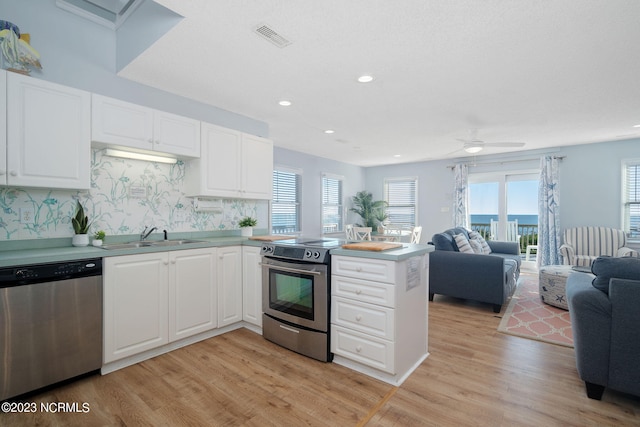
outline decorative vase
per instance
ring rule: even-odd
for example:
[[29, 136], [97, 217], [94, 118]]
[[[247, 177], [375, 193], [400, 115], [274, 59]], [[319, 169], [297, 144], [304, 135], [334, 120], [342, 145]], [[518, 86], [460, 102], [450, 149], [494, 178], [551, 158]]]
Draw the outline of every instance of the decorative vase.
[[98, 247], [102, 246], [103, 242], [103, 240], [99, 239], [95, 239], [92, 241], [92, 245], [96, 247]]
[[244, 237], [251, 237], [253, 233], [253, 227], [242, 227], [241, 230], [241, 236]]
[[89, 244], [89, 238], [88, 234], [75, 234], [72, 239], [72, 245], [77, 247], [81, 247], [88, 246]]

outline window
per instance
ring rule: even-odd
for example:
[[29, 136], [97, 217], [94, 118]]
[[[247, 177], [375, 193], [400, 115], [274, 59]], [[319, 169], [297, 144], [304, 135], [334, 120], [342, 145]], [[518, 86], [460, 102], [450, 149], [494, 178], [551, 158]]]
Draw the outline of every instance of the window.
[[300, 213], [301, 175], [298, 171], [290, 170], [285, 170], [281, 168], [273, 171], [273, 189], [272, 212], [272, 234], [283, 234], [300, 232]]
[[387, 207], [386, 212], [388, 217], [386, 221], [390, 224], [399, 225], [410, 228], [416, 225], [417, 207], [417, 178], [398, 178], [396, 179], [385, 179], [384, 188], [384, 199], [387, 203]]
[[640, 159], [624, 162], [623, 171], [623, 228], [629, 238], [634, 239], [640, 239]]
[[[481, 234], [486, 238], [497, 240], [509, 240], [508, 223], [517, 224], [517, 232], [514, 236], [520, 244], [521, 250], [525, 251], [527, 246], [536, 245], [538, 236], [538, 172], [528, 171], [513, 172], [469, 174], [469, 203], [470, 227]], [[493, 220], [495, 229], [490, 228]]]
[[330, 233], [343, 231], [343, 216], [342, 193], [342, 177], [334, 176], [323, 174], [322, 179], [322, 227], [323, 233]]

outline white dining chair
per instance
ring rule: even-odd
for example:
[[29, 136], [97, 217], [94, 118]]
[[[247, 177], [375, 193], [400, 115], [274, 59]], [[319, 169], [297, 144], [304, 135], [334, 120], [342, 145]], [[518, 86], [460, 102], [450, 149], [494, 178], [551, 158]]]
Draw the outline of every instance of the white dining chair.
[[384, 232], [385, 240], [386, 240], [394, 242], [400, 240], [402, 235], [402, 225], [389, 224], [384, 228]]
[[371, 235], [372, 227], [353, 227], [354, 239], [352, 240], [364, 240], [371, 241]]
[[414, 244], [419, 244], [421, 236], [422, 228], [422, 226], [414, 226], [411, 231], [411, 243]]
[[352, 224], [347, 224], [346, 223], [345, 228], [346, 239], [349, 241], [355, 240], [354, 231], [354, 225]]

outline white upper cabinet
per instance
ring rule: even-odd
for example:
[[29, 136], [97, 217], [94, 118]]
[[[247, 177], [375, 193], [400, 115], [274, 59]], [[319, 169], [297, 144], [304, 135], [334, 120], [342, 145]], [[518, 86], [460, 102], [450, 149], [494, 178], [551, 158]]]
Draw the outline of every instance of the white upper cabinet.
[[185, 157], [192, 157], [196, 158], [200, 156], [200, 121], [186, 117], [173, 114], [99, 95], [92, 94], [92, 141], [101, 144], [138, 150], [153, 151]]
[[7, 185], [7, 158], [6, 156], [7, 150], [6, 143], [7, 145], [6, 122], [7, 101], [6, 80], [6, 76], [7, 72], [3, 70], [0, 70], [0, 185]]
[[7, 73], [6, 78], [7, 101], [6, 103], [7, 137], [6, 163], [7, 167], [6, 184], [14, 186], [57, 188], [90, 189], [90, 146], [91, 126], [90, 119], [91, 93], [14, 73]]
[[185, 177], [187, 194], [194, 196], [202, 196], [253, 199], [272, 199], [273, 151], [273, 145], [270, 140], [202, 122], [201, 158], [191, 161]]

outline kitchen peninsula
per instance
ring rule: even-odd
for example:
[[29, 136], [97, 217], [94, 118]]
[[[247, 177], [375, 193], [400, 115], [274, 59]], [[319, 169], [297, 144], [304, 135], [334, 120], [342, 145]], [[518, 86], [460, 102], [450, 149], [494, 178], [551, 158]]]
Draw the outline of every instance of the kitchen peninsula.
[[331, 350], [334, 354], [334, 362], [397, 386], [401, 384], [428, 356], [428, 253], [433, 250], [433, 246], [404, 244], [401, 248], [379, 251], [340, 249], [332, 249], [331, 334]]

